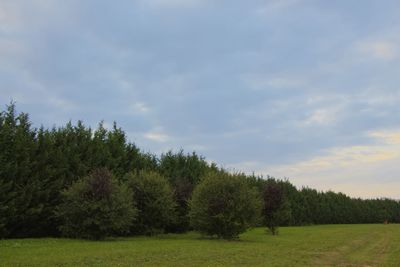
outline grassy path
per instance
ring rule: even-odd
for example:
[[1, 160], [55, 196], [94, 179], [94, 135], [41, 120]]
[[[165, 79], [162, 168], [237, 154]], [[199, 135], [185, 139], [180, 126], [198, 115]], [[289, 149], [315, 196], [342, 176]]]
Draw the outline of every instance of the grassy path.
[[265, 235], [265, 230], [260, 228], [254, 229], [242, 235], [240, 241], [227, 241], [203, 238], [195, 233], [176, 235], [165, 235], [154, 237], [119, 238], [100, 242], [52, 238], [42, 239], [30, 239], [0, 240], [0, 266], [319, 266], [400, 266], [400, 225], [327, 225], [323, 226], [293, 227], [280, 228], [280, 236]]

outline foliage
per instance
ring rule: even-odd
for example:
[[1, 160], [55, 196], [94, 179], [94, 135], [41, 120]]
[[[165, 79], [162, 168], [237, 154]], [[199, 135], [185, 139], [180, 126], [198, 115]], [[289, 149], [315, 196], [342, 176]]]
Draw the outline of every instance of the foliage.
[[0, 211], [1, 218], [0, 221], [0, 237], [9, 235], [18, 236], [33, 235], [38, 226], [36, 222], [40, 220], [40, 215], [43, 209], [43, 204], [40, 199], [45, 190], [45, 185], [41, 179], [33, 179], [34, 174], [35, 154], [37, 146], [35, 139], [35, 133], [31, 128], [28, 115], [24, 113], [16, 115], [14, 104], [11, 104], [6, 111], [1, 113], [0, 118]]
[[186, 155], [181, 149], [178, 153], [169, 152], [161, 155], [159, 171], [162, 175], [166, 177], [172, 186], [174, 194], [174, 198], [177, 204], [176, 209], [177, 218], [174, 224], [170, 228], [171, 231], [176, 232], [184, 232], [188, 230], [190, 226], [188, 212], [189, 214], [189, 207], [188, 203], [194, 189], [204, 175], [211, 170], [217, 170], [215, 165], [210, 165], [201, 157], [194, 153]]
[[[208, 172], [225, 172], [195, 153], [186, 154], [182, 151], [175, 153], [170, 151], [158, 157], [152, 154], [142, 152], [135, 144], [128, 142], [125, 132], [115, 124], [107, 130], [101, 122], [95, 130], [78, 121], [75, 125], [70, 121], [64, 126], [47, 129], [43, 127], [33, 129], [27, 113], [17, 113], [15, 104], [11, 103], [0, 114], [0, 238], [54, 236], [59, 236], [60, 218], [54, 215], [56, 209], [62, 202], [62, 192], [82, 177], [88, 176], [91, 170], [105, 167], [115, 174], [117, 180], [121, 181], [127, 172], [154, 171], [165, 177], [170, 185], [176, 205], [175, 212], [178, 218], [165, 229], [170, 232], [182, 232], [190, 230], [189, 219], [189, 202], [194, 190]], [[400, 222], [400, 202], [392, 199], [365, 199], [351, 198], [341, 193], [331, 192], [322, 192], [308, 188], [297, 188], [287, 180], [277, 180], [271, 177], [257, 177], [253, 175], [238, 175], [252, 188], [258, 191], [261, 198], [266, 183], [273, 181], [281, 187], [286, 201], [282, 210], [290, 211], [290, 216], [283, 216], [278, 225], [338, 224], [343, 223], [381, 223], [385, 221], [391, 223]]]
[[215, 235], [220, 238], [228, 239], [237, 238], [239, 234], [251, 227], [257, 218], [260, 204], [256, 191], [250, 188], [243, 177], [238, 175], [231, 175], [224, 172], [212, 172], [207, 175], [194, 191], [190, 204], [190, 221], [194, 229], [211, 236]]
[[263, 193], [263, 208], [262, 212], [264, 219], [266, 225], [271, 233], [275, 236], [278, 232], [278, 226], [283, 224], [286, 221], [290, 221], [291, 212], [288, 200], [287, 201], [281, 186], [273, 180], [269, 180], [266, 184]]
[[61, 218], [62, 222], [60, 229], [63, 234], [68, 237], [94, 239], [102, 239], [108, 236], [129, 232], [129, 228], [136, 217], [137, 211], [133, 204], [133, 200], [132, 192], [124, 185], [119, 184], [108, 170], [104, 169], [96, 169], [89, 175], [71, 185], [71, 187], [63, 192], [63, 201], [57, 209], [56, 214]]
[[127, 172], [143, 169], [154, 170], [158, 168], [157, 158], [153, 155], [141, 152], [134, 144], [127, 143], [125, 133], [114, 124], [113, 130], [106, 130], [101, 123], [95, 131], [85, 126], [80, 120], [75, 126], [70, 122], [63, 127], [48, 129], [41, 128], [37, 129], [32, 128], [27, 114], [23, 113], [17, 114], [15, 104], [11, 103], [6, 110], [0, 113], [0, 237], [57, 236], [60, 222], [54, 215], [54, 210], [61, 202], [61, 192], [81, 177], [88, 175], [90, 170], [102, 167], [108, 167], [119, 179]]
[[175, 207], [176, 205], [173, 199], [173, 194], [170, 186], [167, 180], [162, 176], [156, 172], [152, 171], [141, 171], [137, 172], [131, 172], [125, 176], [124, 180], [126, 180], [128, 185], [133, 192], [133, 201], [138, 209], [138, 217], [131, 228], [131, 233], [151, 235], [164, 232], [168, 225], [169, 225], [175, 220]]

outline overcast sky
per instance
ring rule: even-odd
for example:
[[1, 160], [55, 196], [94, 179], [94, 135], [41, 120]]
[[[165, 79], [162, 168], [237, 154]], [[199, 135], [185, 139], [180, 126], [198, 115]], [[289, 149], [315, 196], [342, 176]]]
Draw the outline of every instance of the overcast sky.
[[108, 1], [92, 0], [0, 0], [0, 98], [1, 110], [12, 100], [16, 101], [18, 110], [28, 112], [34, 125], [50, 127], [81, 119], [94, 128], [101, 119], [109, 126], [115, 120], [127, 133], [129, 139], [145, 151], [160, 153], [181, 148], [188, 152], [193, 150], [228, 169], [289, 178], [297, 186], [306, 185], [317, 189], [340, 191], [355, 197], [400, 197], [400, 1], [371, 1], [253, 0], [246, 1], [208, 0], [135, 0]]

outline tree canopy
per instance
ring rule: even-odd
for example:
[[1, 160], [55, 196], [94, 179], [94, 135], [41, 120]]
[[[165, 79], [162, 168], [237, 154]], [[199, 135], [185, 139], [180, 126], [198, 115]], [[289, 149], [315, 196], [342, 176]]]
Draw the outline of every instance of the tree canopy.
[[[167, 211], [173, 206], [173, 212], [175, 219], [171, 221], [162, 219], [162, 225], [147, 225], [152, 214], [156, 209], [149, 208], [151, 196], [138, 200], [132, 195], [131, 199], [143, 205], [139, 221], [152, 229], [162, 229], [162, 231], [183, 232], [192, 229], [190, 225], [191, 199], [194, 204], [197, 200], [193, 192], [205, 190], [203, 180], [210, 184], [221, 180], [221, 189], [233, 184], [242, 186], [243, 180], [251, 188], [258, 192], [259, 199], [263, 199], [271, 205], [273, 193], [265, 193], [265, 185], [272, 182], [283, 195], [284, 203], [276, 210], [276, 214], [287, 214], [276, 221], [277, 226], [288, 225], [358, 223], [400, 222], [400, 201], [389, 199], [368, 199], [352, 198], [344, 194], [330, 191], [322, 192], [309, 188], [297, 188], [287, 180], [281, 180], [270, 177], [257, 177], [253, 175], [233, 175], [214, 164], [209, 164], [205, 159], [194, 152], [186, 154], [182, 151], [174, 152], [170, 151], [159, 156], [141, 150], [133, 143], [129, 142], [124, 131], [115, 123], [111, 129], [106, 129], [101, 122], [95, 130], [86, 126], [80, 120], [75, 124], [69, 122], [64, 126], [47, 129], [43, 127], [33, 128], [27, 113], [17, 113], [15, 104], [11, 103], [4, 111], [0, 112], [0, 238], [48, 236], [59, 236], [62, 222], [56, 214], [57, 207], [66, 203], [65, 197], [83, 186], [83, 180], [97, 169], [106, 168], [113, 177], [113, 183], [122, 185], [126, 183], [125, 175], [129, 173], [138, 173], [131, 185], [137, 186], [137, 194], [145, 192], [159, 192], [166, 199], [172, 198], [172, 204], [167, 201]], [[210, 173], [219, 173], [218, 177], [212, 174], [210, 179]], [[159, 200], [153, 195], [154, 202]], [[231, 181], [225, 177], [233, 177]]]

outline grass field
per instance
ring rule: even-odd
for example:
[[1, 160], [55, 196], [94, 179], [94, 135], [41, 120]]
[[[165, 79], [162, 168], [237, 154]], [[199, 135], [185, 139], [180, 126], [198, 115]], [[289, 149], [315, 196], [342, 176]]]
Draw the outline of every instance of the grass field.
[[254, 229], [242, 235], [239, 241], [228, 241], [204, 238], [196, 233], [174, 235], [170, 234], [156, 237], [143, 237], [111, 239], [106, 241], [90, 241], [48, 238], [44, 239], [26, 239], [0, 240], [0, 266], [400, 266], [400, 225], [326, 225], [322, 226], [292, 227], [280, 227], [280, 236], [266, 235], [264, 229], [260, 228]]

